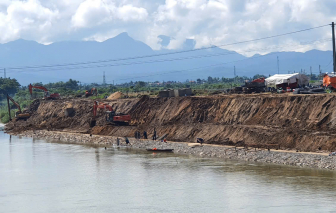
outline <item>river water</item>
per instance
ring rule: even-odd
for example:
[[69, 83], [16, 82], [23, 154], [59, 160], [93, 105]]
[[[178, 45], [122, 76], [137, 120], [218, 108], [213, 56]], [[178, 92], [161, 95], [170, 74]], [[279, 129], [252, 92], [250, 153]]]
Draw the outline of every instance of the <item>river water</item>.
[[108, 148], [68, 144], [14, 137], [0, 132], [0, 212], [134, 212], [272, 212], [336, 212], [336, 172], [301, 168], [209, 159], [200, 159], [194, 156], [189, 156], [169, 154], [155, 154], [138, 150], [129, 150], [125, 148]]

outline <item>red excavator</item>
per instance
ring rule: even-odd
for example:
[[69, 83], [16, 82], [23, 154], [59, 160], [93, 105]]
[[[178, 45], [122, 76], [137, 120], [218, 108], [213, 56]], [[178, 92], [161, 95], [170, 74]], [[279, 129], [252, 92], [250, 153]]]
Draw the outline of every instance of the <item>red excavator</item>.
[[18, 110], [15, 114], [16, 120], [23, 119], [23, 120], [27, 120], [30, 116], [30, 114], [26, 112], [23, 113], [21, 110], [21, 109], [20, 105], [16, 102], [7, 94], [7, 102], [8, 106], [9, 120], [12, 120], [10, 111], [11, 109], [9, 103], [10, 100], [18, 109]]
[[131, 116], [128, 114], [117, 113], [113, 110], [111, 106], [105, 103], [98, 103], [98, 101], [94, 101], [93, 112], [93, 117], [90, 123], [90, 127], [94, 127], [96, 124], [96, 119], [97, 111], [98, 109], [102, 109], [107, 110], [106, 113], [106, 121], [111, 124], [116, 125], [129, 125], [129, 123], [131, 120]]
[[40, 89], [44, 91], [44, 99], [49, 100], [61, 99], [60, 98], [60, 94], [56, 93], [50, 94], [48, 90], [49, 89], [44, 88], [46, 87], [36, 85], [34, 86], [30, 84], [28, 87], [29, 87], [29, 91], [32, 97], [32, 90], [33, 88], [38, 89]]
[[97, 89], [96, 88], [92, 88], [91, 91], [85, 91], [85, 97], [93, 96], [93, 95], [97, 96]]

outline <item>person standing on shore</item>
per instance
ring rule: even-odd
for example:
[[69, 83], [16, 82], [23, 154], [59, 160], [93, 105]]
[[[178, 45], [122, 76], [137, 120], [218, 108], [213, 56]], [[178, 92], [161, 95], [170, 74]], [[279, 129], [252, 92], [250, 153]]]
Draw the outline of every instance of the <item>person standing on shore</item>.
[[118, 137], [117, 138], [117, 146], [121, 145], [120, 144], [120, 141]]
[[126, 145], [131, 145], [129, 140], [126, 136], [125, 139]]
[[154, 128], [153, 140], [156, 140], [156, 129]]
[[147, 132], [145, 130], [143, 133], [144, 139], [148, 139], [147, 136]]
[[202, 138], [197, 138], [196, 141], [196, 143], [200, 143], [202, 145], [204, 143], [204, 139]]

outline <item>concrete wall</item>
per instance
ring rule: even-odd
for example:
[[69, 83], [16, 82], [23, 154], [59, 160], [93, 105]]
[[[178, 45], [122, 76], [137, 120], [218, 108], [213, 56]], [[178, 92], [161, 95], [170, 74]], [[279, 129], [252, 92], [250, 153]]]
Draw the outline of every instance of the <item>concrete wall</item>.
[[175, 97], [187, 96], [191, 96], [192, 94], [192, 92], [191, 88], [184, 88], [186, 89], [182, 89], [174, 90]]
[[165, 90], [159, 91], [159, 95], [157, 96], [162, 97], [175, 97], [190, 96], [192, 95], [192, 91], [191, 88], [187, 88], [183, 89], [169, 90]]
[[163, 91], [159, 91], [159, 95], [157, 96], [162, 97], [174, 97], [174, 90], [161, 90]]

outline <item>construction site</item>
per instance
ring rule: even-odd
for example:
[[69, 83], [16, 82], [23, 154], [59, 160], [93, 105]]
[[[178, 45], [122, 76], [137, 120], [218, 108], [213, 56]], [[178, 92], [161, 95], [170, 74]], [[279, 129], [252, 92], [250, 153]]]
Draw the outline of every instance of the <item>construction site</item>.
[[[133, 99], [95, 100], [95, 101], [82, 98], [51, 100], [35, 100], [28, 109], [30, 117], [25, 119], [14, 119], [6, 125], [6, 131], [12, 134], [17, 134], [30, 130], [45, 130], [122, 137], [134, 137], [135, 131], [146, 132], [150, 139], [156, 131], [156, 138], [164, 136], [168, 141], [181, 142], [195, 142], [197, 138], [203, 138], [205, 143], [211, 144], [291, 150], [311, 152], [326, 151], [330, 152], [336, 149], [335, 131], [336, 119], [336, 96], [332, 94], [297, 95], [293, 94], [276, 94], [267, 93], [263, 94], [247, 94], [219, 95], [204, 97], [181, 97], [165, 98], [144, 96]], [[118, 122], [118, 118], [123, 115], [128, 115], [130, 120]], [[113, 110], [114, 115], [108, 118]], [[94, 125], [91, 124], [94, 118]]]

